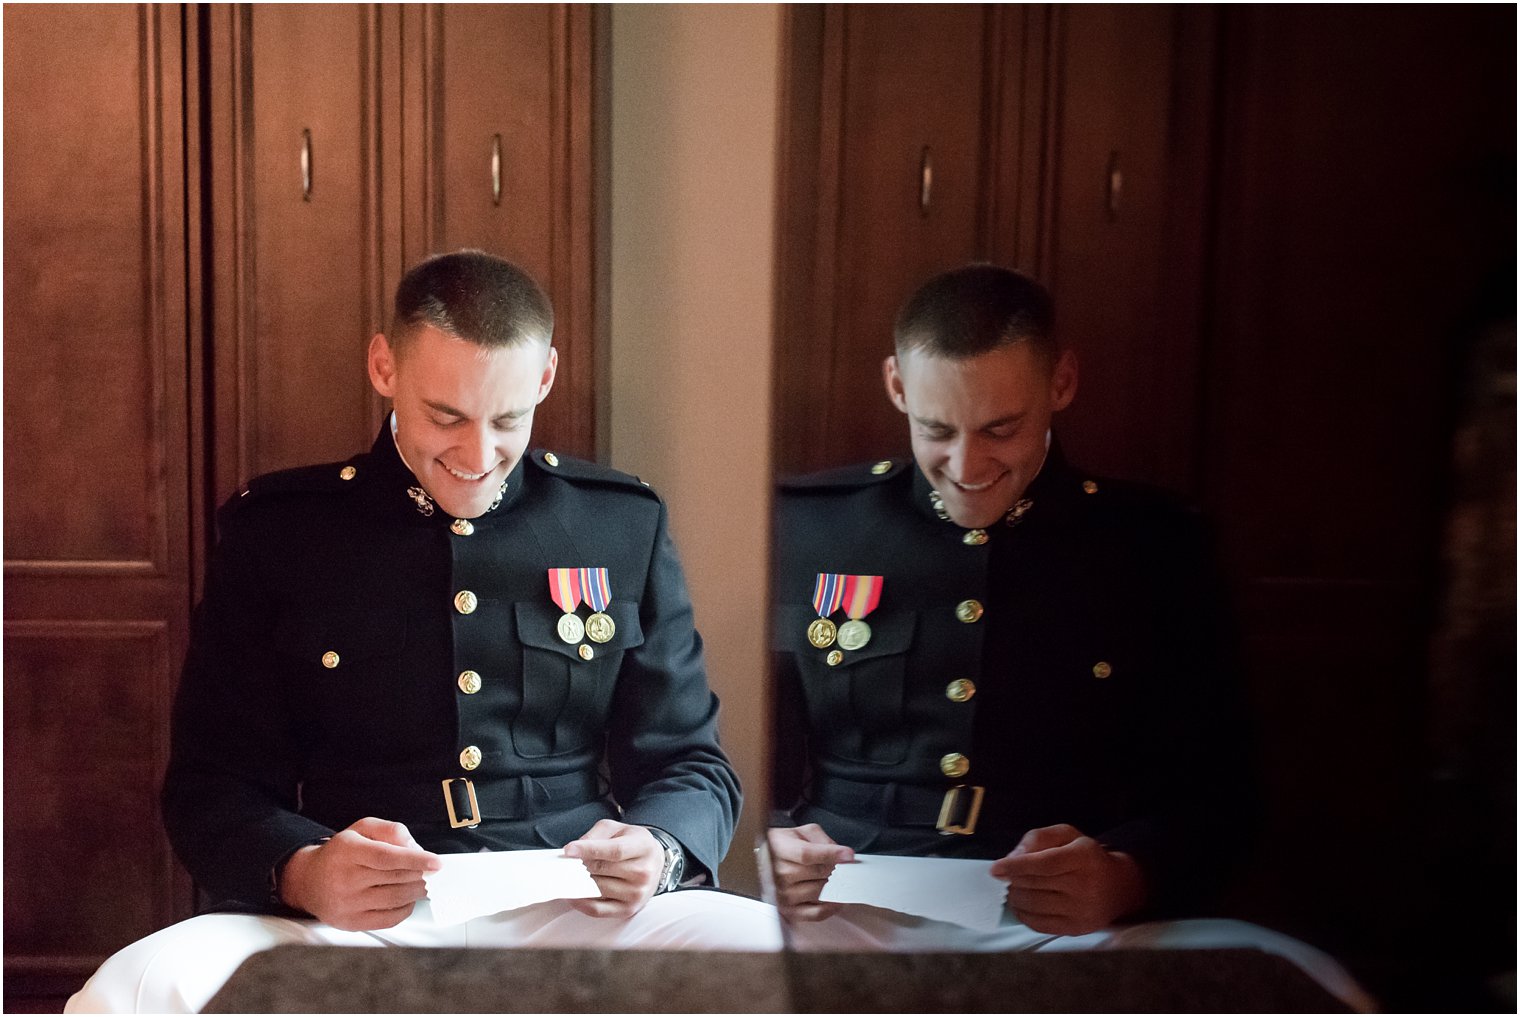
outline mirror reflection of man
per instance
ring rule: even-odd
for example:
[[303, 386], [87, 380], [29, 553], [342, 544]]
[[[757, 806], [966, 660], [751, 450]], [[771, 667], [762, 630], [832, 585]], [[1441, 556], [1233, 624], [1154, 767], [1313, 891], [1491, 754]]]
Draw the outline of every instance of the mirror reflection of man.
[[1055, 340], [1049, 295], [1034, 282], [1010, 271], [982, 264], [929, 280], [902, 308], [884, 373], [887, 395], [908, 420], [913, 458], [837, 470], [782, 484], [779, 512], [777, 635], [781, 675], [777, 799], [792, 824], [770, 835], [780, 901], [793, 920], [818, 919], [833, 911], [818, 899], [832, 869], [858, 852], [984, 857], [1008, 888], [1008, 909], [1035, 932], [1078, 936], [1138, 917], [1183, 914], [1199, 906], [1245, 834], [1243, 745], [1218, 596], [1202, 527], [1193, 512], [1162, 493], [1085, 474], [1066, 462], [1050, 424], [1077, 392], [1077, 360]]
[[[738, 781], [717, 740], [717, 711], [662, 501], [632, 476], [528, 447], [534, 411], [551, 390], [557, 366], [551, 306], [534, 282], [514, 265], [476, 251], [425, 260], [401, 281], [389, 335], [374, 336], [367, 362], [372, 385], [395, 406], [369, 452], [342, 462], [259, 477], [226, 505], [175, 708], [163, 802], [171, 843], [196, 882], [231, 913], [196, 916], [119, 951], [69, 1003], [75, 1011], [197, 1011], [250, 953], [282, 943], [777, 948], [775, 913], [755, 900], [679, 887], [713, 880], [741, 806]], [[447, 853], [559, 847], [587, 865], [600, 897], [535, 905], [457, 926], [436, 927], [427, 919], [425, 878]]]

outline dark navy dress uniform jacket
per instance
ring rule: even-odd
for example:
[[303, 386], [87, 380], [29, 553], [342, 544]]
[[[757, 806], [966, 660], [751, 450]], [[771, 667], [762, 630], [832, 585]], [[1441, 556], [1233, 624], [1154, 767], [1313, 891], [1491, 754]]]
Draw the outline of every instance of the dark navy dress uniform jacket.
[[[794, 823], [818, 822], [835, 839], [862, 851], [998, 858], [1032, 828], [1066, 823], [1137, 859], [1151, 883], [1153, 914], [1196, 908], [1247, 834], [1250, 797], [1244, 727], [1223, 601], [1199, 517], [1170, 497], [1140, 486], [1089, 478], [1069, 468], [1054, 445], [1016, 521], [989, 526], [984, 539], [935, 514], [927, 481], [911, 460], [847, 468], [783, 483], [779, 500], [776, 632], [778, 688], [776, 803]], [[865, 619], [873, 633], [867, 646], [831, 658], [807, 637], [817, 573], [884, 576], [879, 606]], [[956, 785], [985, 788], [980, 818], [971, 836], [936, 830], [944, 793]], [[980, 618], [965, 622], [956, 610], [966, 600], [981, 606]], [[960, 777], [946, 776], [959, 756], [968, 768]]]
[[[368, 816], [403, 822], [424, 849], [446, 852], [563, 846], [603, 818], [662, 828], [680, 840], [694, 864], [715, 875], [740, 809], [739, 781], [717, 741], [717, 701], [707, 684], [700, 639], [662, 501], [634, 478], [592, 464], [535, 451], [516, 465], [498, 506], [464, 526], [419, 495], [386, 426], [369, 453], [344, 462], [259, 477], [220, 511], [220, 531], [173, 715], [171, 757], [162, 799], [171, 843], [191, 874], [211, 895], [257, 909], [273, 906], [271, 872], [292, 852]], [[554, 567], [607, 567], [615, 635], [606, 643], [561, 641], [546, 574]], [[482, 820], [476, 828], [451, 828], [444, 795], [451, 794], [459, 817], [472, 818], [464, 782], [472, 779]], [[463, 590], [475, 594], [475, 610], [462, 614], [455, 599]], [[466, 770], [471, 746], [479, 752], [479, 766]]]

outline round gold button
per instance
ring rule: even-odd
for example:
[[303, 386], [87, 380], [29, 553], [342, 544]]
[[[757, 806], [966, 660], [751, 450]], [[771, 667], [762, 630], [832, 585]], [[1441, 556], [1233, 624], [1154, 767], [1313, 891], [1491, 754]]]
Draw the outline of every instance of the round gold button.
[[459, 613], [468, 615], [474, 612], [478, 606], [478, 598], [472, 591], [464, 590], [455, 595], [454, 604]]
[[987, 531], [983, 529], [973, 529], [966, 532], [963, 536], [963, 544], [974, 546], [979, 546], [987, 543], [989, 539]]
[[834, 649], [826, 656], [826, 663], [830, 666], [836, 666], [842, 662], [843, 658], [843, 654], [840, 650]]
[[1112, 673], [1112, 667], [1107, 661], [1099, 661], [1093, 666], [1092, 671], [1093, 675], [1099, 679], [1107, 679]]
[[974, 623], [982, 617], [984, 609], [981, 603], [974, 599], [968, 599], [958, 604], [955, 610], [957, 619], [964, 623]]
[[594, 652], [592, 646], [585, 644], [581, 644], [578, 648], [578, 653], [582, 660], [589, 661], [594, 658]]
[[948, 777], [957, 779], [963, 777], [969, 772], [970, 762], [965, 756], [959, 753], [950, 753], [943, 756], [940, 761], [940, 767], [943, 774]]
[[460, 689], [467, 695], [472, 695], [478, 692], [482, 685], [482, 680], [479, 674], [472, 670], [465, 670], [459, 676], [457, 682]]
[[340, 661], [339, 653], [333, 651], [327, 651], [321, 658], [322, 663], [325, 668], [332, 669], [337, 667]]
[[474, 770], [480, 766], [482, 759], [482, 754], [478, 747], [472, 745], [465, 748], [459, 755], [459, 760], [462, 767], [466, 770]]
[[1089, 495], [1097, 493], [1099, 489], [1099, 485], [1095, 482], [1091, 480], [1087, 480], [1083, 482], [1082, 487], [1083, 491]]
[[543, 458], [545, 463], [552, 467], [557, 467], [559, 464], [559, 459], [553, 452], [545, 452]]
[[453, 533], [460, 536], [468, 536], [474, 533], [474, 526], [469, 520], [463, 519], [457, 519], [451, 524], [450, 528]]
[[343, 467], [340, 471], [340, 478], [345, 481], [349, 481], [355, 478], [356, 474], [356, 468], [350, 465]]
[[890, 471], [893, 465], [891, 461], [879, 461], [870, 468], [873, 475], [882, 475]]
[[971, 699], [977, 690], [974, 684], [970, 679], [957, 679], [952, 681], [947, 685], [945, 695], [953, 702], [962, 703]]

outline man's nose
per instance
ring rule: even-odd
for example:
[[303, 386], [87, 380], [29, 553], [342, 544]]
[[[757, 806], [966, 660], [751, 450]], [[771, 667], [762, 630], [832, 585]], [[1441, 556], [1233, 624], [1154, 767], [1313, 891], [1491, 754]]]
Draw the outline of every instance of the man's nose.
[[489, 424], [472, 429], [469, 436], [460, 449], [461, 456], [465, 459], [463, 466], [469, 473], [484, 473], [495, 464], [495, 435]]
[[952, 445], [949, 452], [949, 460], [950, 474], [957, 482], [974, 486], [987, 478], [981, 475], [986, 472], [987, 459], [979, 442], [973, 436], [961, 436]]

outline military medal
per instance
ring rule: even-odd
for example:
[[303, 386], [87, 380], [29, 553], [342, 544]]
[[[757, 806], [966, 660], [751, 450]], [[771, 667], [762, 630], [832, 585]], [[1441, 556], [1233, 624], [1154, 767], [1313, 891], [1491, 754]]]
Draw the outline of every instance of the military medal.
[[812, 603], [819, 617], [810, 623], [806, 634], [811, 645], [819, 649], [825, 649], [834, 643], [836, 636], [836, 627], [828, 617], [837, 610], [843, 598], [843, 575], [819, 573], [815, 581], [815, 589]]
[[569, 644], [579, 643], [585, 634], [584, 626], [580, 618], [574, 613], [581, 600], [580, 570], [573, 568], [550, 568], [548, 572], [548, 581], [551, 599], [565, 612], [557, 622], [557, 632], [561, 640]]
[[838, 641], [841, 648], [848, 651], [860, 650], [869, 642], [871, 635], [870, 626], [862, 619], [878, 606], [884, 579], [880, 576], [851, 576], [844, 576], [843, 605], [849, 619], [838, 628]]
[[611, 640], [615, 634], [616, 628], [612, 618], [604, 612], [611, 599], [610, 586], [607, 567], [595, 568], [581, 568], [579, 572], [581, 589], [586, 603], [594, 612], [587, 618], [584, 627], [586, 637], [597, 643], [605, 643]]

